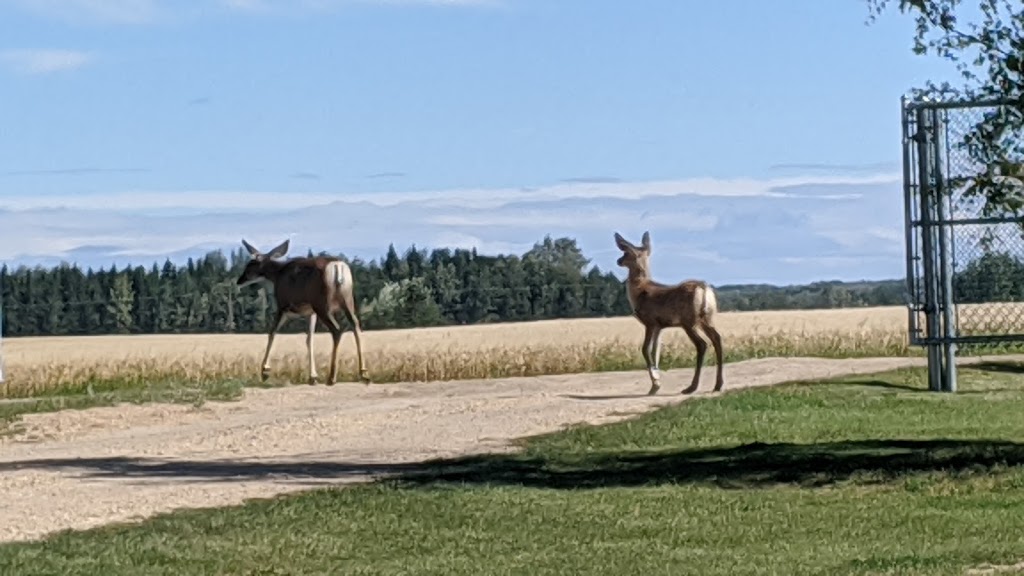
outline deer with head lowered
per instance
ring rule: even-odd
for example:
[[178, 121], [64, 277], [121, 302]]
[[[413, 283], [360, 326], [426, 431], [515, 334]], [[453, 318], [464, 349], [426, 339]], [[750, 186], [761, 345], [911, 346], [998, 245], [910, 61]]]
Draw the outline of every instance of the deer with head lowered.
[[276, 304], [275, 316], [270, 327], [261, 373], [264, 382], [270, 377], [269, 356], [276, 333], [289, 317], [300, 316], [309, 318], [306, 340], [309, 358], [309, 384], [315, 384], [318, 378], [313, 351], [313, 338], [318, 317], [326, 326], [333, 336], [333, 347], [327, 385], [336, 383], [338, 349], [344, 331], [334, 314], [338, 309], [342, 310], [352, 325], [357, 351], [360, 379], [365, 383], [369, 382], [361, 345], [361, 329], [355, 307], [352, 273], [347, 263], [338, 258], [324, 256], [278, 260], [288, 252], [289, 239], [264, 254], [243, 239], [242, 244], [252, 256], [237, 281], [237, 285], [242, 286], [258, 282], [273, 285]]
[[673, 285], [662, 284], [652, 280], [649, 263], [651, 248], [649, 232], [644, 232], [640, 247], [633, 245], [616, 232], [614, 236], [617, 245], [623, 254], [617, 261], [618, 265], [627, 269], [626, 292], [634, 315], [645, 327], [644, 341], [641, 349], [652, 384], [648, 394], [653, 396], [660, 388], [660, 338], [663, 328], [681, 327], [696, 347], [696, 366], [691, 385], [681, 392], [689, 395], [697, 390], [707, 345], [698, 332], [698, 328], [709, 338], [714, 348], [717, 365], [715, 392], [723, 388], [723, 356], [721, 338], [714, 324], [714, 316], [717, 311], [717, 302], [714, 289], [702, 280], [689, 280]]

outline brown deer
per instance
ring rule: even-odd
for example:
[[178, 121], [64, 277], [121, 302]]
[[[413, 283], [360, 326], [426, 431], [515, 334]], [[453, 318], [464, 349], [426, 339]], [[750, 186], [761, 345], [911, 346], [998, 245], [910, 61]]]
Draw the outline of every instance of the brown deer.
[[333, 336], [333, 348], [327, 384], [332, 386], [336, 381], [338, 349], [344, 330], [333, 314], [341, 308], [352, 325], [357, 349], [360, 379], [365, 383], [369, 383], [361, 346], [361, 327], [356, 313], [351, 270], [343, 260], [331, 257], [293, 258], [284, 261], [276, 260], [287, 254], [289, 239], [264, 254], [243, 239], [242, 244], [252, 256], [237, 281], [237, 285], [242, 286], [257, 282], [264, 282], [273, 285], [276, 304], [275, 316], [270, 329], [261, 374], [264, 381], [270, 376], [269, 357], [276, 333], [288, 317], [308, 316], [309, 320], [306, 339], [309, 358], [309, 384], [316, 384], [318, 377], [314, 361], [313, 338], [318, 317], [326, 326]]
[[714, 347], [717, 364], [715, 391], [720, 391], [723, 386], [723, 355], [720, 335], [714, 325], [713, 318], [717, 310], [717, 302], [714, 290], [704, 281], [688, 280], [675, 285], [665, 285], [652, 280], [649, 263], [651, 249], [649, 232], [644, 232], [640, 248], [633, 245], [616, 232], [614, 236], [617, 246], [624, 253], [617, 261], [618, 265], [627, 269], [626, 292], [634, 315], [645, 327], [644, 341], [641, 349], [652, 384], [648, 394], [653, 396], [659, 389], [660, 336], [664, 328], [681, 327], [696, 347], [696, 365], [692, 383], [681, 393], [690, 394], [697, 390], [707, 345], [697, 332], [698, 327], [707, 335]]

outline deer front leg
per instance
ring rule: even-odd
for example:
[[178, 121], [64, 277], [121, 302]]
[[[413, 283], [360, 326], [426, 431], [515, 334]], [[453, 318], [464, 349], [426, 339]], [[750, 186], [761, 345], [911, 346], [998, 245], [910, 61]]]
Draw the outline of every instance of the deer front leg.
[[654, 372], [660, 377], [660, 351], [661, 345], [660, 338], [662, 331], [660, 328], [656, 328], [652, 340], [652, 353], [654, 364]]
[[315, 363], [313, 343], [317, 319], [317, 315], [314, 313], [310, 315], [306, 340], [308, 352], [309, 368], [309, 385], [317, 384], [318, 376]]
[[659, 328], [652, 326], [646, 326], [644, 340], [642, 347], [642, 352], [647, 368], [652, 385], [648, 392], [648, 395], [653, 395], [657, 393], [660, 388], [660, 374], [655, 365], [653, 354], [654, 343], [660, 331]]
[[268, 334], [268, 341], [262, 363], [261, 378], [264, 382], [268, 380], [270, 372], [269, 358], [272, 346], [276, 333], [284, 322], [285, 318], [283, 312], [279, 310], [276, 314]]

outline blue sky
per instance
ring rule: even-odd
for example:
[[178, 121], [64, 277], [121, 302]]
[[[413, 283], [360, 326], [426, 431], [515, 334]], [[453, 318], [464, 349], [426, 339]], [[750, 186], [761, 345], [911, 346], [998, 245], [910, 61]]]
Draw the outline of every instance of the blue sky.
[[903, 270], [899, 97], [925, 81], [953, 77], [949, 65], [911, 54], [913, 22], [893, 9], [869, 27], [865, 0], [693, 1], [511, 0], [0, 0], [0, 260], [12, 265], [72, 261], [84, 266], [143, 264], [238, 247], [241, 237], [266, 248], [290, 237], [294, 255], [311, 248], [376, 259], [393, 243], [398, 247], [475, 246], [483, 253], [523, 252], [546, 234], [575, 237], [596, 265], [614, 270], [614, 230], [634, 240], [651, 231], [655, 277], [668, 281], [701, 276], [715, 284], [901, 277]]

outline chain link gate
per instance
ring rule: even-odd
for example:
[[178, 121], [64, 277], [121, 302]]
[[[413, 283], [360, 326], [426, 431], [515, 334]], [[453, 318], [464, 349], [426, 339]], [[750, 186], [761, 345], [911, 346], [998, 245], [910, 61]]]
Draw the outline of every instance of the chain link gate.
[[956, 358], [958, 347], [1024, 341], [1024, 256], [1023, 217], [986, 211], [984, 198], [969, 192], [974, 177], [988, 170], [970, 156], [965, 137], [986, 116], [1011, 102], [961, 102], [912, 101], [902, 98], [904, 208], [905, 212], [909, 344], [927, 348], [929, 388], [934, 391], [956, 392]]

